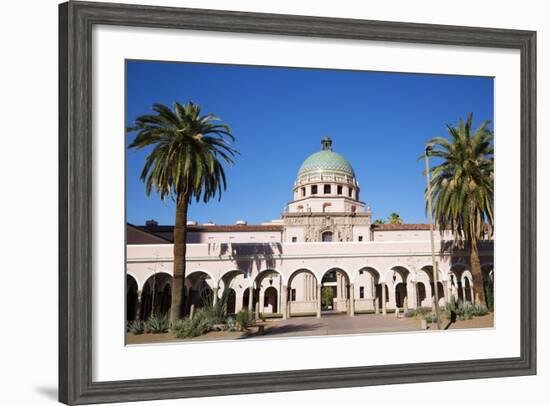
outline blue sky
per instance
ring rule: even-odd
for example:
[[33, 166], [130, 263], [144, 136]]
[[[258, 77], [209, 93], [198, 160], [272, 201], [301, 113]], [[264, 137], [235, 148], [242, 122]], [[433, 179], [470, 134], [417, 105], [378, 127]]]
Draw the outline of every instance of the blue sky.
[[[321, 137], [328, 134], [333, 140], [333, 149], [347, 158], [354, 168], [361, 188], [361, 200], [371, 206], [374, 218], [386, 219], [391, 212], [398, 212], [406, 223], [426, 222], [423, 195], [426, 180], [422, 176], [423, 162], [417, 159], [423, 152], [425, 141], [434, 136], [446, 135], [445, 124], [454, 122], [473, 111], [475, 127], [486, 119], [493, 120], [493, 79], [478, 77], [259, 67], [205, 64], [127, 61], [127, 126], [138, 116], [150, 113], [153, 102], [172, 106], [174, 101], [199, 103], [204, 113], [212, 112], [230, 125], [236, 138], [234, 146], [240, 153], [232, 167], [226, 168], [228, 186], [220, 202], [192, 203], [189, 209], [189, 219], [220, 224], [231, 224], [242, 219], [252, 224], [279, 218], [286, 203], [292, 198], [292, 186], [301, 163], [309, 155], [319, 150]], [[161, 224], [173, 224], [175, 212], [173, 203], [163, 203], [155, 194], [147, 198], [139, 175], [148, 151], [128, 150], [126, 159], [127, 221], [142, 225], [147, 219], [155, 219]], [[131, 142], [134, 134], [128, 134], [127, 143]]]

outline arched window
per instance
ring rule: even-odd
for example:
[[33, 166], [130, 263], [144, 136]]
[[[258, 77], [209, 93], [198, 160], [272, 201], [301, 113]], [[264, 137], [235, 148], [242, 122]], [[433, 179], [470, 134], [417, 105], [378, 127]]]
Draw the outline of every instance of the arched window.
[[328, 212], [330, 211], [331, 203], [324, 203], [322, 207], [322, 211], [324, 212]]
[[332, 242], [333, 240], [333, 233], [331, 231], [327, 231], [323, 233], [322, 234], [322, 241], [325, 242]]

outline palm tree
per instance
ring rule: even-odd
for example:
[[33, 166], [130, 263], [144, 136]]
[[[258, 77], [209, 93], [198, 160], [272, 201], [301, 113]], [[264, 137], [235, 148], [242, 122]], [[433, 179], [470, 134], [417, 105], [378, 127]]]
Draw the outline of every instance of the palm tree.
[[395, 212], [392, 212], [388, 218], [388, 223], [391, 224], [402, 224], [403, 222], [403, 221], [399, 214]]
[[441, 232], [447, 229], [452, 231], [454, 245], [462, 249], [465, 242], [469, 248], [475, 296], [474, 303], [486, 303], [478, 249], [478, 243], [488, 235], [492, 235], [494, 222], [494, 156], [493, 133], [488, 127], [490, 122], [485, 120], [477, 129], [472, 130], [472, 113], [469, 113], [466, 123], [459, 119], [458, 126], [446, 125], [450, 138], [436, 137], [427, 141], [427, 153], [442, 160], [437, 166], [430, 168], [433, 177], [431, 181], [434, 218]]
[[127, 129], [128, 132], [138, 132], [128, 148], [140, 149], [152, 147], [150, 154], [146, 157], [140, 178], [144, 182], [147, 197], [154, 189], [163, 201], [170, 199], [176, 203], [176, 211], [173, 241], [174, 245], [174, 262], [171, 313], [172, 325], [184, 315], [185, 303], [185, 294], [184, 285], [186, 269], [186, 229], [188, 206], [193, 199], [206, 202], [215, 197], [221, 198], [222, 191], [226, 189], [226, 177], [221, 161], [228, 165], [233, 163], [233, 158], [238, 152], [229, 145], [234, 139], [230, 128], [224, 124], [218, 124], [219, 118], [211, 114], [201, 115], [200, 107], [192, 102], [183, 105], [176, 102], [173, 110], [163, 104], [154, 104], [152, 110], [157, 114], [140, 116], [135, 119], [134, 126]]

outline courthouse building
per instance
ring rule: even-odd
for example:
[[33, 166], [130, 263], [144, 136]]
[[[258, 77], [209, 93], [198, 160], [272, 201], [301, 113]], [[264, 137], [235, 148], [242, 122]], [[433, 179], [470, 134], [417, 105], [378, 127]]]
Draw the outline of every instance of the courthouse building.
[[[188, 294], [187, 310], [200, 307], [206, 297], [219, 298], [224, 289], [229, 289], [229, 312], [234, 313], [246, 308], [268, 315], [277, 315], [284, 318], [309, 315], [320, 317], [326, 312], [339, 312], [352, 316], [362, 313], [385, 313], [396, 308], [432, 307], [436, 288], [441, 306], [453, 296], [458, 301], [471, 301], [474, 295], [468, 252], [452, 249], [450, 232], [435, 233], [438, 270], [437, 287], [433, 281], [429, 226], [425, 224], [373, 224], [371, 209], [361, 201], [360, 186], [353, 168], [343, 156], [334, 151], [330, 138], [324, 137], [321, 143], [321, 150], [311, 155], [302, 163], [292, 189], [292, 197], [280, 219], [252, 225], [241, 219], [230, 225], [188, 223], [186, 286]], [[173, 267], [173, 226], [159, 225], [153, 220], [143, 225], [127, 224], [127, 319], [146, 318], [154, 308], [165, 313], [170, 308]], [[493, 279], [493, 241], [489, 238], [480, 243], [480, 257], [485, 281]], [[332, 304], [321, 300], [322, 288], [332, 290]]]

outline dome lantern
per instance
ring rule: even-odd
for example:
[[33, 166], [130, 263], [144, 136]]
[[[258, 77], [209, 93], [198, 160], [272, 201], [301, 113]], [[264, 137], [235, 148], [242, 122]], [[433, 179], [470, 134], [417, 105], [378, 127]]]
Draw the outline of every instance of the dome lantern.
[[322, 151], [332, 151], [332, 141], [330, 137], [325, 135], [321, 141]]

